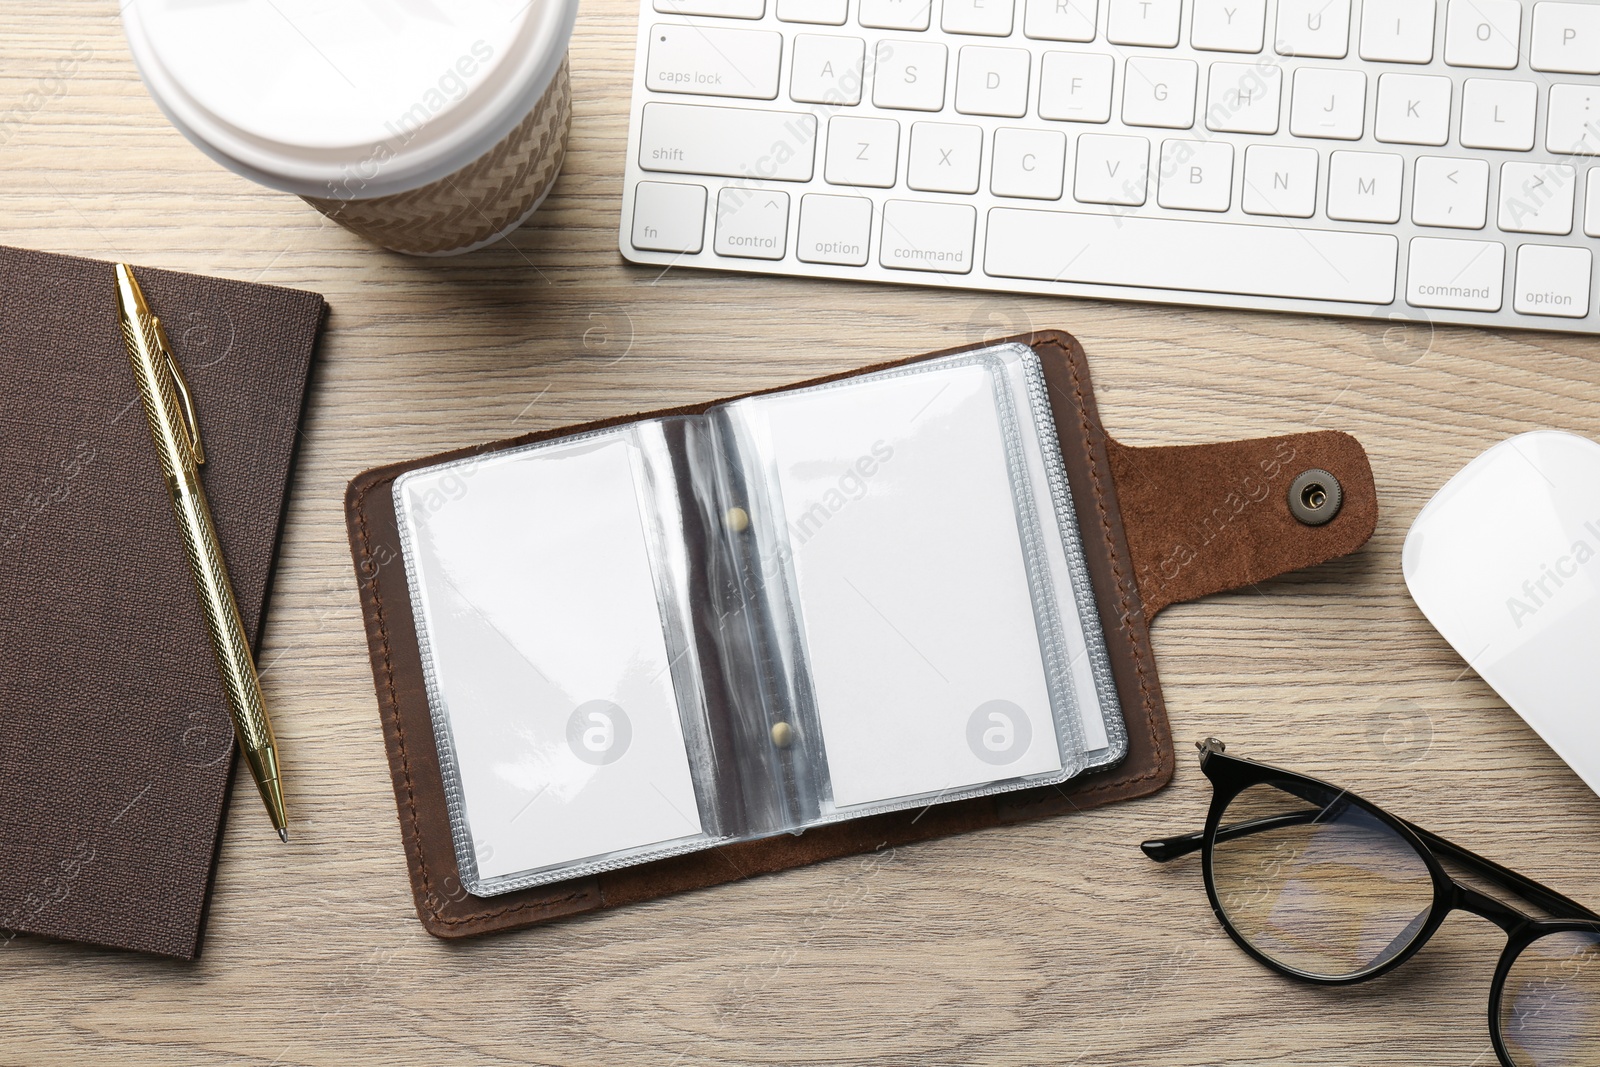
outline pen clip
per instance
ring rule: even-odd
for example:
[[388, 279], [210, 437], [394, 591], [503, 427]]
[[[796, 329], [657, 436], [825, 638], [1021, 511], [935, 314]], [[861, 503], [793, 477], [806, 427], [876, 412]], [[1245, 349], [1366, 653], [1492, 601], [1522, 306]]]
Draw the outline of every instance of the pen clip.
[[205, 464], [205, 454], [199, 431], [197, 416], [189, 388], [175, 357], [169, 340], [159, 317], [152, 316], [154, 329], [161, 346], [161, 356], [172, 379], [188, 437], [191, 451], [197, 466]]

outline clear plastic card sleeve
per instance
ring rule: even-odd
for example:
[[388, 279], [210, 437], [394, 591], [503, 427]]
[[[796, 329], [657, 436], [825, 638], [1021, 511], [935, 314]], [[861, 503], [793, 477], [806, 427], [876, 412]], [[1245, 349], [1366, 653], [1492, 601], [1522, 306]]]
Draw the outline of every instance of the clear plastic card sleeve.
[[792, 833], [829, 822], [1065, 781], [1123, 758], [1126, 736], [1037, 356], [1024, 344], [1007, 344], [813, 386], [734, 401], [698, 415], [652, 420], [487, 454], [411, 472], [395, 481], [395, 501], [459, 868], [468, 891], [484, 897], [736, 841]]

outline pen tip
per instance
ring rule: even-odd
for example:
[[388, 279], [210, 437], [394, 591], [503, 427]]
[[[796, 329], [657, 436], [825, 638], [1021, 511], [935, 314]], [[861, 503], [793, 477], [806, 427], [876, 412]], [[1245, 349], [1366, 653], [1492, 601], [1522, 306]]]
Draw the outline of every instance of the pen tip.
[[143, 304], [143, 296], [142, 291], [129, 266], [118, 262], [115, 267], [117, 293], [119, 302], [124, 312], [131, 314]]
[[287, 829], [281, 827], [276, 830], [282, 842], [287, 843], [289, 839]]

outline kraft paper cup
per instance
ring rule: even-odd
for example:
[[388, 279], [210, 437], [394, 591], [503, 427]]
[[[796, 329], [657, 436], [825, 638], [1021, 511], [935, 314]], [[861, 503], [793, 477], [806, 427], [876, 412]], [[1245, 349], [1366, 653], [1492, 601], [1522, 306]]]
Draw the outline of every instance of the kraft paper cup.
[[294, 193], [342, 226], [388, 249], [415, 255], [453, 255], [496, 241], [525, 222], [548, 194], [562, 165], [570, 123], [571, 98], [566, 51], [576, 13], [576, 0], [536, 0], [522, 7], [507, 0], [451, 0], [450, 4], [394, 6], [379, 18], [371, 5], [328, 4], [325, 0], [240, 0], [224, 5], [200, 5], [188, 0], [131, 0], [124, 12], [124, 27], [143, 80], [165, 114], [191, 142], [227, 168], [268, 187]]

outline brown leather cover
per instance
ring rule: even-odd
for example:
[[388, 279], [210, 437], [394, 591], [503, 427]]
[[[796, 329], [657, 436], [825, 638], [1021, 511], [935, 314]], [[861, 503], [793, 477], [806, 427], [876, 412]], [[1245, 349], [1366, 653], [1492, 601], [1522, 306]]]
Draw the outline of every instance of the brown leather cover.
[[[197, 954], [233, 758], [231, 722], [190, 573], [118, 324], [113, 267], [89, 260], [0, 247], [0, 473], [8, 493], [0, 515], [0, 927], [190, 959]], [[312, 355], [325, 307], [320, 295], [139, 268], [140, 285], [165, 325], [192, 390], [208, 461], [201, 470], [247, 630], [254, 642], [260, 633]], [[249, 829], [271, 836], [264, 810]]]
[[[1209, 446], [1139, 449], [1119, 445], [1100, 426], [1083, 351], [1069, 334], [1051, 330], [1014, 339], [1033, 345], [1041, 359], [1129, 735], [1129, 753], [1119, 765], [1072, 782], [859, 819], [788, 835], [717, 848], [489, 898], [470, 896], [459, 880], [391, 492], [398, 474], [447, 460], [642, 419], [701, 412], [724, 400], [547, 431], [365, 472], [352, 481], [347, 496], [347, 519], [367, 626], [372, 661], [418, 916], [431, 933], [447, 939], [514, 927], [928, 838], [1083, 809], [1156, 791], [1172, 778], [1174, 755], [1149, 639], [1148, 621], [1164, 605], [1248, 583], [1354, 551], [1368, 539], [1376, 523], [1376, 497], [1365, 453], [1350, 436], [1332, 431]], [[1325, 468], [1341, 480], [1346, 501], [1336, 519], [1321, 527], [1304, 527], [1287, 512], [1286, 489], [1298, 472], [1311, 467]], [[916, 360], [901, 360], [803, 384], [843, 378]]]

